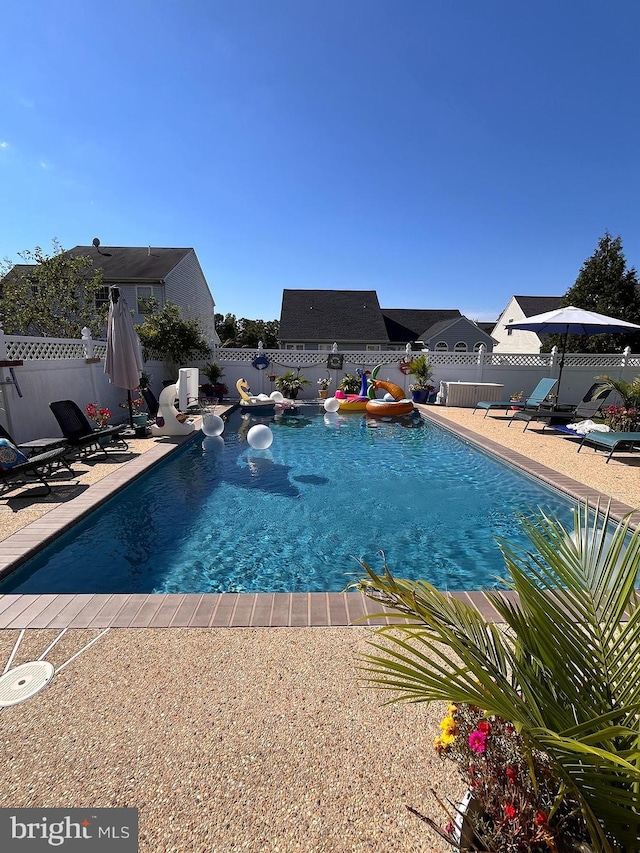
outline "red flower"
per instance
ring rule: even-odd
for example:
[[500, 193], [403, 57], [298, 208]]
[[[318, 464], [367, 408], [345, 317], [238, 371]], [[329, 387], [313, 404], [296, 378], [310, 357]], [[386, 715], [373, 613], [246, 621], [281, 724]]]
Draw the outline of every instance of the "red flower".
[[476, 729], [469, 734], [468, 741], [469, 746], [472, 751], [478, 753], [484, 753], [486, 749], [486, 743], [487, 735], [482, 731]]
[[445, 832], [449, 834], [452, 834], [454, 830], [454, 826], [450, 821], [445, 827]]
[[509, 820], [515, 819], [516, 815], [516, 810], [514, 806], [510, 804], [507, 804], [504, 809], [505, 815]]
[[517, 779], [518, 775], [516, 769], [512, 766], [507, 766], [505, 772], [508, 780], [514, 784]]
[[543, 825], [547, 822], [548, 818], [548, 817], [545, 813], [541, 811], [537, 811], [535, 818], [535, 822], [539, 825]]
[[479, 722], [477, 727], [479, 731], [483, 732], [483, 733], [487, 734], [491, 731], [491, 727], [488, 721], [484, 720], [483, 720]]

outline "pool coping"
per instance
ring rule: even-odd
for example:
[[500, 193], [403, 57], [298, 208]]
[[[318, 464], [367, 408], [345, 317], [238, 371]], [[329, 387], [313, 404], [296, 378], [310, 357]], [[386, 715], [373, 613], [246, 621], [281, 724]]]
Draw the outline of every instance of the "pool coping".
[[[0, 630], [25, 629], [169, 628], [256, 627], [349, 627], [362, 617], [380, 614], [380, 605], [355, 592], [344, 593], [100, 594], [0, 594]], [[73, 526], [126, 485], [156, 465], [195, 436], [191, 434], [157, 441], [154, 447], [118, 468], [68, 503], [60, 505], [1, 542], [0, 578], [22, 564], [38, 550]], [[429, 406], [416, 405], [423, 416], [467, 441], [577, 500], [610, 505], [610, 515], [617, 522], [630, 513], [634, 524], [640, 524], [640, 514], [627, 505], [503, 446], [441, 416]], [[500, 616], [480, 591], [457, 591], [448, 594], [472, 604], [489, 620], [496, 621]], [[387, 624], [395, 620], [382, 615], [359, 624]]]

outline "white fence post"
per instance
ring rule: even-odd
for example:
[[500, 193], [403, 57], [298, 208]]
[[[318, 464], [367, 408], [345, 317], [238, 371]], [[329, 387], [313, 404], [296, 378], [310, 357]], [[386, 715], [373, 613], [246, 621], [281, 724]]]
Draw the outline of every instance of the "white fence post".
[[94, 343], [92, 338], [90, 329], [87, 327], [82, 328], [82, 340], [84, 344], [86, 358], [94, 358]]
[[482, 342], [478, 349], [476, 378], [478, 382], [482, 382], [483, 378], [485, 359], [486, 351], [486, 347]]

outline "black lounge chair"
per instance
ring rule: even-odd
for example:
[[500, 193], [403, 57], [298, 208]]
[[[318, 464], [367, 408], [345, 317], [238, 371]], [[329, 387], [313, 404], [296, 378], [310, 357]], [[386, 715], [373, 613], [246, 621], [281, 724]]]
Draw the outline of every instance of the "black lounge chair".
[[546, 406], [542, 404], [536, 409], [532, 411], [519, 411], [515, 412], [509, 424], [515, 420], [525, 421], [524, 432], [532, 421], [544, 422], [543, 431], [548, 426], [554, 427], [592, 418], [599, 413], [606, 399], [612, 390], [601, 383], [594, 383], [587, 392], [580, 403], [575, 406]]
[[70, 448], [74, 449], [78, 455], [89, 455], [96, 452], [102, 452], [106, 454], [106, 446], [100, 441], [106, 439], [114, 439], [119, 449], [128, 450], [128, 445], [122, 435], [129, 425], [123, 424], [94, 430], [88, 420], [75, 402], [68, 400], [50, 402], [50, 408], [59, 425], [63, 435], [66, 439]]
[[27, 458], [24, 462], [19, 462], [10, 468], [0, 468], [0, 486], [6, 487], [1, 494], [30, 483], [30, 475], [45, 486], [46, 491], [42, 495], [48, 495], [51, 491], [49, 480], [50, 476], [61, 466], [67, 468], [73, 477], [75, 475], [65, 458], [68, 447], [59, 447]]
[[159, 402], [152, 390], [148, 387], [139, 389], [144, 399], [147, 406], [149, 417], [150, 420], [156, 419], [159, 408]]
[[2, 425], [0, 425], [0, 438], [5, 438], [17, 447], [23, 453], [29, 457], [50, 450], [61, 447], [66, 446], [67, 442], [65, 438], [61, 436], [56, 438], [46, 438], [38, 439], [23, 443], [18, 444]]

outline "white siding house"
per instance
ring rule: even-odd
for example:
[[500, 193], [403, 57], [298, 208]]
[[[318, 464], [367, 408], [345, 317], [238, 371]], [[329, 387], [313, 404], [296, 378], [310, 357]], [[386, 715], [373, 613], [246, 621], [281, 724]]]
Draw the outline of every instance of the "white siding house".
[[561, 296], [517, 296], [512, 296], [493, 329], [491, 335], [498, 343], [494, 344], [493, 351], [497, 353], [539, 353], [541, 349], [541, 340], [535, 332], [516, 329], [509, 329], [509, 324], [536, 315], [556, 309], [560, 305]]

